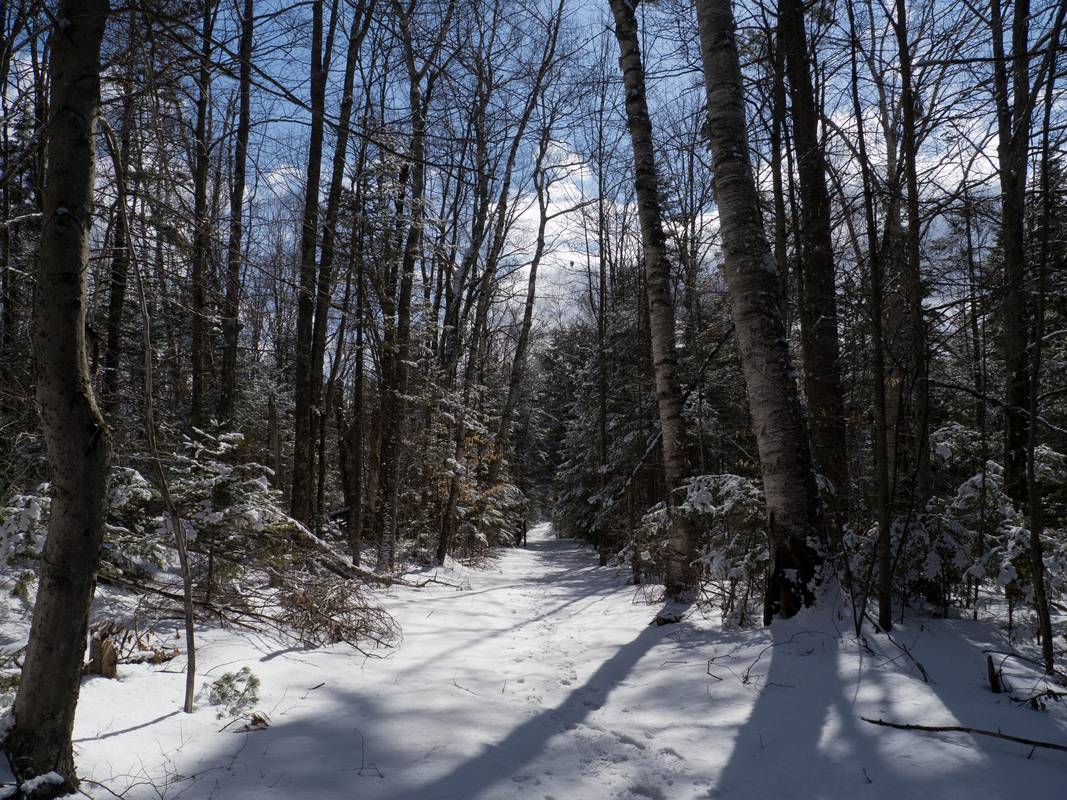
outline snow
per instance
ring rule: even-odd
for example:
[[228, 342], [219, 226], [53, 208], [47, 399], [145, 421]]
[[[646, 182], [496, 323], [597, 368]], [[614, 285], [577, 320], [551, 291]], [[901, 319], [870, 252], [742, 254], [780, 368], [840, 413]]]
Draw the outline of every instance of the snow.
[[51, 786], [60, 786], [64, 783], [64, 779], [59, 773], [52, 771], [22, 782], [19, 787], [19, 791], [23, 797], [31, 797], [39, 790]]
[[[205, 628], [200, 631], [198, 688], [247, 666], [260, 680], [258, 710], [269, 718], [269, 728], [248, 732], [217, 718], [218, 708], [202, 704], [192, 715], [182, 714], [183, 664], [121, 665], [119, 681], [88, 677], [83, 685], [75, 730], [77, 764], [91, 796], [110, 796], [98, 783], [130, 800], [167, 798], [409, 800], [784, 798], [985, 798], [1058, 796], [1067, 780], [1067, 756], [985, 737], [898, 731], [866, 724], [861, 717], [931, 725], [965, 725], [1067, 744], [1067, 713], [1055, 703], [1041, 713], [988, 691], [983, 648], [1010, 649], [994, 624], [961, 620], [907, 620], [892, 635], [914, 659], [883, 636], [867, 635], [867, 649], [853, 638], [848, 610], [833, 596], [820, 608], [763, 630], [723, 631], [717, 621], [694, 614], [675, 626], [649, 625], [656, 612], [618, 569], [597, 566], [596, 554], [540, 525], [529, 531], [529, 548], [502, 551], [484, 570], [451, 564], [431, 575], [455, 585], [392, 589], [382, 599], [404, 629], [399, 648], [367, 660], [343, 645], [311, 651], [290, 648], [253, 633]], [[1038, 678], [1022, 661], [1008, 659], [1003, 672], [1019, 696], [1030, 696]], [[924, 683], [916, 659], [930, 676]]]

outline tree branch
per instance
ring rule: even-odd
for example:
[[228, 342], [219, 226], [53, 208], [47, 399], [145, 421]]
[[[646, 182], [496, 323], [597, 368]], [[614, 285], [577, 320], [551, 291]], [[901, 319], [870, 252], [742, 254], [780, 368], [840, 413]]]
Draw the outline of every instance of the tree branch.
[[961, 726], [929, 726], [891, 722], [880, 719], [876, 720], [861, 716], [862, 720], [871, 724], [898, 729], [927, 732], [951, 732], [981, 735], [1010, 741], [1030, 746], [1067, 752], [1067, 745], [1019, 737], [999, 732]]

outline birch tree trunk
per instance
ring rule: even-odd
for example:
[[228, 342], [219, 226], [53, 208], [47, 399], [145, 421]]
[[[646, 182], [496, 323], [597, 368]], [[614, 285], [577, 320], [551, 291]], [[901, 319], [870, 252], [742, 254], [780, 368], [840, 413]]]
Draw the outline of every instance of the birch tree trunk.
[[[689, 473], [689, 458], [677, 369], [674, 308], [670, 290], [670, 268], [656, 168], [652, 127], [646, 100], [644, 73], [633, 6], [626, 0], [611, 0], [626, 95], [627, 122], [634, 154], [635, 180], [649, 311], [651, 345], [665, 475], [668, 493], [668, 513], [676, 491]], [[684, 601], [692, 599], [698, 577], [692, 565], [695, 555], [688, 526], [673, 518], [666, 546], [664, 579], [668, 601]]]
[[730, 0], [698, 0], [699, 32], [708, 99], [708, 129], [724, 254], [724, 270], [761, 467], [767, 508], [772, 560], [765, 605], [765, 621], [777, 616], [789, 617], [814, 601], [814, 584], [821, 560], [814, 543], [819, 536], [819, 504], [806, 430], [785, 335], [780, 303], [780, 284], [777, 267], [763, 228], [747, 145], [744, 96]]
[[52, 505], [29, 644], [14, 708], [15, 725], [4, 746], [16, 775], [22, 780], [55, 770], [65, 781], [55, 792], [66, 793], [76, 786], [71, 737], [80, 684], [89, 613], [104, 528], [107, 473], [110, 461], [110, 435], [92, 394], [85, 344], [86, 281], [95, 171], [95, 135], [100, 103], [100, 50], [108, 9], [107, 0], [63, 0], [59, 6], [50, 76], [52, 117], [48, 128], [43, 227], [39, 246], [35, 306], [36, 399], [50, 458]]
[[[127, 216], [123, 211], [123, 205], [130, 201], [125, 192], [118, 192], [116, 203], [114, 241], [110, 272], [106, 342], [104, 365], [102, 400], [108, 419], [117, 419], [120, 406], [119, 397], [119, 381], [122, 356], [123, 322], [130, 260], [131, 256], [127, 247]], [[128, 59], [123, 89], [127, 93], [122, 102], [120, 145], [120, 160], [128, 164], [134, 120], [134, 61], [132, 54]], [[132, 43], [137, 31], [134, 14], [129, 16], [127, 37]], [[135, 189], [129, 194], [136, 195]]]

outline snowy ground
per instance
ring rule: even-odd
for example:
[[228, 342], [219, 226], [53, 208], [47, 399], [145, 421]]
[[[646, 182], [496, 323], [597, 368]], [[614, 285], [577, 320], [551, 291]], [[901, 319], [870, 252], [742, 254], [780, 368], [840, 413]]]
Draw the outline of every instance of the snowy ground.
[[[76, 757], [83, 777], [108, 786], [84, 785], [92, 797], [151, 798], [429, 800], [597, 800], [601, 798], [946, 798], [1061, 797], [1067, 782], [1067, 754], [966, 735], [895, 731], [866, 724], [861, 716], [933, 725], [960, 724], [1067, 744], [1067, 716], [1059, 705], [1044, 714], [1017, 705], [986, 687], [983, 647], [1007, 649], [993, 625], [963, 621], [909, 622], [894, 635], [925, 667], [931, 681], [924, 684], [912, 659], [881, 637], [868, 637], [872, 653], [855, 643], [843, 613], [828, 608], [759, 632], [723, 632], [699, 618], [663, 628], [648, 625], [656, 610], [639, 602], [616, 570], [597, 567], [593, 553], [541, 526], [531, 531], [529, 549], [503, 552], [487, 570], [461, 572], [471, 588], [397, 589], [384, 599], [403, 629], [404, 641], [388, 658], [367, 660], [342, 647], [303, 652], [233, 631], [205, 630], [201, 635], [199, 683], [248, 665], [262, 680], [260, 708], [271, 716], [270, 729], [237, 733], [207, 705], [191, 716], [179, 713], [183, 683], [179, 664], [120, 667], [120, 680], [89, 679], [83, 686], [76, 727]], [[1009, 662], [1004, 667], [1019, 695], [1027, 695], [1033, 677]]]

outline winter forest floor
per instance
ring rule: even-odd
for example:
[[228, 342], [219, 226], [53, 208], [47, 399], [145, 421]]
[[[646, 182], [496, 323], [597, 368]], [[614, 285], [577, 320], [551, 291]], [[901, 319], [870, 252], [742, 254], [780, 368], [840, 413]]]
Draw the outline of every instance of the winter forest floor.
[[[1067, 783], [1067, 754], [972, 735], [915, 733], [871, 726], [861, 716], [929, 725], [963, 725], [1067, 744], [1067, 714], [1061, 704], [1038, 712], [988, 691], [982, 647], [1008, 648], [995, 625], [967, 621], [909, 620], [893, 634], [915, 660], [880, 635], [868, 636], [869, 651], [856, 642], [843, 609], [824, 608], [762, 630], [726, 632], [698, 616], [674, 626], [649, 626], [654, 613], [617, 569], [597, 567], [595, 554], [542, 525], [530, 531], [529, 548], [503, 551], [483, 570], [458, 569], [448, 578], [464, 587], [396, 588], [382, 598], [403, 629], [403, 642], [383, 658], [365, 659], [344, 646], [308, 651], [282, 647], [264, 638], [231, 630], [205, 629], [200, 634], [198, 685], [247, 665], [261, 678], [259, 709], [270, 715], [269, 729], [240, 733], [205, 704], [191, 716], [180, 713], [184, 664], [121, 666], [119, 680], [87, 679], [82, 690], [75, 734], [77, 763], [91, 797], [151, 798], [429, 800], [597, 800], [601, 798], [953, 798], [1056, 797]], [[1009, 660], [1003, 667], [1016, 696], [1028, 697], [1037, 676]], [[914, 660], [925, 666], [930, 683], [924, 683]]]

